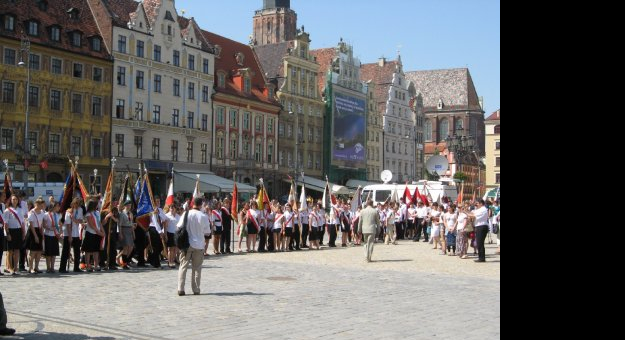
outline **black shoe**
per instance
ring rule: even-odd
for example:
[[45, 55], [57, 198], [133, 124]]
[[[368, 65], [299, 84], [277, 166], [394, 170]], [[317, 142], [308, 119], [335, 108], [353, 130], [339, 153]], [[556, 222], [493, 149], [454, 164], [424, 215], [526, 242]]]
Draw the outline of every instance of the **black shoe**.
[[474, 262], [479, 263], [484, 263], [487, 261], [485, 260], [477, 259], [479, 260], [474, 260]]
[[59, 270], [58, 273], [61, 274], [66, 274], [69, 272], [66, 270]]
[[19, 270], [19, 272], [26, 272], [27, 273], [28, 272], [24, 267], [20, 267]]
[[187, 294], [183, 291], [178, 291], [178, 296], [184, 296]]
[[0, 329], [0, 336], [7, 336], [15, 334], [15, 329], [7, 328], [3, 328], [5, 329]]

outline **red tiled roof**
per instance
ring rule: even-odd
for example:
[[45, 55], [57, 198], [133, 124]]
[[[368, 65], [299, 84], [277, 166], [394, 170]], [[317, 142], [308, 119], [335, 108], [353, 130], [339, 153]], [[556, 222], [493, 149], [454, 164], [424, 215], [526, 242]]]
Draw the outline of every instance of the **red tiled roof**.
[[102, 0], [103, 2], [109, 10], [115, 26], [126, 28], [129, 21], [131, 21], [131, 16], [137, 16], [136, 11], [137, 12], [141, 3], [133, 0]]
[[318, 83], [319, 91], [323, 92], [327, 84], [327, 78], [328, 72], [331, 68], [333, 59], [337, 56], [336, 48], [324, 48], [310, 51], [311, 56], [315, 57], [317, 62], [320, 66], [320, 69], [318, 77]]
[[442, 154], [446, 149], [446, 143], [442, 142], [443, 143], [436, 144], [431, 142], [425, 144], [425, 154], [431, 155], [437, 153]]
[[382, 67], [379, 63], [363, 64], [361, 67], [361, 78], [365, 83], [370, 81], [376, 85], [375, 92], [375, 96], [378, 103], [386, 103], [389, 99], [389, 90], [393, 81], [393, 76], [397, 68], [397, 61], [386, 61]]
[[[266, 82], [263, 71], [257, 58], [254, 52], [250, 46], [246, 45], [207, 31], [202, 31], [204, 38], [213, 46], [218, 45], [221, 49], [221, 56], [215, 59], [215, 72], [224, 71], [227, 75], [225, 88], [216, 88], [217, 92], [225, 93], [248, 99], [255, 100], [263, 103], [276, 105], [279, 109], [279, 103], [274, 99], [269, 99], [264, 93], [266, 86]], [[252, 77], [252, 91], [248, 94], [235, 85], [233, 78], [241, 70], [249, 67]], [[244, 57], [243, 65], [238, 65], [236, 57], [237, 53], [242, 53]], [[218, 77], [216, 77], [215, 83], [217, 86]]]
[[493, 121], [500, 120], [500, 109], [498, 110], [489, 116], [486, 120], [487, 121]]
[[[45, 11], [40, 10], [37, 0], [22, 0], [13, 2], [5, 0], [0, 0], [0, 15], [8, 14], [15, 16], [15, 31], [4, 30], [4, 26], [0, 28], [0, 36], [17, 39], [24, 37], [23, 32], [27, 29], [26, 24], [30, 19], [39, 22], [39, 36], [27, 36], [31, 43], [59, 49], [103, 59], [109, 59], [110, 55], [104, 43], [101, 44], [101, 52], [92, 51], [89, 38], [96, 37], [102, 38], [90, 8], [85, 0], [51, 0]], [[56, 25], [61, 28], [61, 42], [55, 42], [49, 39], [48, 28]], [[69, 34], [76, 31], [83, 33], [81, 46], [77, 47], [72, 44]], [[78, 10], [79, 19], [72, 19], [67, 11], [73, 8]]]

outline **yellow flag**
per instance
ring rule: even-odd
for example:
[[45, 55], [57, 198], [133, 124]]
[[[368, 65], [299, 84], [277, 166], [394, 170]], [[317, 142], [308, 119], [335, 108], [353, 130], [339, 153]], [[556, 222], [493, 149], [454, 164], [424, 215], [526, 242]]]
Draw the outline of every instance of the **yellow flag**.
[[264, 210], [264, 189], [262, 186], [261, 188], [258, 195], [257, 200], [258, 208], [260, 211]]

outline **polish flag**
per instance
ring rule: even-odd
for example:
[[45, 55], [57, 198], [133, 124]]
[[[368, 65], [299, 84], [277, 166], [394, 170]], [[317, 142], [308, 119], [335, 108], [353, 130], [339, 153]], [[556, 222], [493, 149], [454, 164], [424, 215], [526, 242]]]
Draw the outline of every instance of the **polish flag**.
[[172, 177], [168, 191], [168, 193], [165, 205], [167, 206], [171, 206], [173, 205], [175, 201], [174, 190], [174, 181]]

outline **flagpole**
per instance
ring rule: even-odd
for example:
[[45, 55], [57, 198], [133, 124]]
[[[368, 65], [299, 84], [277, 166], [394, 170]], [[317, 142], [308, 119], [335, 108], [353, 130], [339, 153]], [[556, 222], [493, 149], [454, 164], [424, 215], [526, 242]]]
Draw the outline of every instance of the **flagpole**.
[[[110, 256], [112, 225], [112, 218], [110, 218], [108, 224], [108, 233], [107, 254], [107, 258], [106, 260], [107, 266], [109, 270], [111, 269]], [[112, 158], [114, 159], [111, 159], [111, 175], [110, 173], [111, 181], [111, 186], [114, 179], [114, 174], [115, 168], [116, 158]], [[106, 200], [106, 195], [112, 195], [112, 186], [110, 194], [105, 192], [105, 198]], [[112, 202], [111, 200], [111, 205], [110, 212], [112, 212]], [[104, 189], [108, 191], [108, 188]], [[105, 202], [103, 202], [104, 206]], [[107, 185], [108, 187], [108, 182]], [[112, 201], [112, 196], [111, 199]]]

